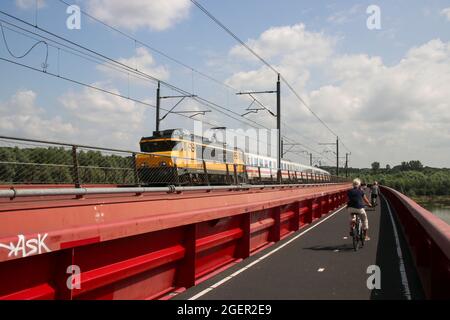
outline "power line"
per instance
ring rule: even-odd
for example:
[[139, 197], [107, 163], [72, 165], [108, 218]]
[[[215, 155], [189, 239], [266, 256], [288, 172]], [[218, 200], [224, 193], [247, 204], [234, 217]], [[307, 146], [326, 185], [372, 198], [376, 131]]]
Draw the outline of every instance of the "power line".
[[26, 52], [21, 55], [17, 55], [13, 53], [8, 44], [4, 30], [3, 24], [0, 21], [0, 26], [2, 34], [2, 37], [6, 48], [9, 54], [13, 57], [17, 59], [21, 59], [25, 57], [29, 54], [30, 54], [32, 50], [40, 44], [44, 44], [46, 47], [46, 53], [45, 62], [43, 63], [43, 67], [44, 71], [47, 68], [48, 64], [48, 44], [44, 41], [38, 41], [29, 48]]
[[[237, 90], [229, 85], [191, 66], [177, 59], [172, 57], [166, 53], [144, 42], [113, 26], [94, 16], [85, 10], [80, 9], [80, 12], [91, 19], [108, 28], [135, 42], [135, 43], [147, 48], [156, 53], [179, 65], [212, 81], [218, 84], [233, 90]], [[70, 4], [63, 0], [57, 0], [61, 3], [70, 6]]]
[[[120, 72], [121, 67], [120, 66], [116, 68], [113, 64], [108, 61], [105, 61], [96, 57], [91, 54], [87, 54], [77, 49], [72, 48], [64, 44], [43, 36], [34, 32], [30, 31], [8, 22], [1, 19], [0, 20], [7, 24], [24, 31], [22, 32], [6, 27], [9, 30], [29, 38], [37, 41], [37, 38], [24, 33], [26, 32], [30, 33], [36, 36], [41, 37], [47, 40], [58, 44], [70, 50], [66, 50], [58, 46], [48, 45], [54, 48], [72, 54], [95, 63], [105, 63], [108, 67]], [[155, 107], [155, 106], [147, 103], [143, 103], [142, 101], [111, 92], [107, 90], [91, 85], [66, 77], [62, 77], [59, 73], [55, 75], [51, 73], [49, 75], [53, 76], [57, 76], [61, 79], [65, 80], [97, 90], [127, 99], [132, 100], [135, 102], [143, 104], [148, 106]], [[222, 111], [218, 110], [219, 105], [204, 99], [200, 97], [195, 97], [198, 103], [205, 104], [217, 111], [223, 113]], [[252, 122], [261, 127], [268, 129], [270, 129], [254, 121], [250, 120]], [[237, 118], [229, 115], [228, 116], [235, 120], [239, 121], [241, 120]], [[144, 79], [140, 76], [132, 75], [140, 79]], [[36, 71], [40, 71], [39, 69], [33, 68], [29, 68]], [[215, 126], [215, 124], [207, 123], [211, 126]], [[19, 65], [25, 66], [27, 65], [20, 64]], [[234, 111], [230, 110], [229, 111], [234, 113]], [[166, 108], [162, 110], [167, 111]], [[72, 50], [76, 52], [75, 54]], [[126, 73], [129, 74], [129, 71]], [[203, 122], [208, 123], [206, 121]], [[237, 113], [234, 114], [238, 115]]]
[[115, 65], [108, 61], [103, 60], [94, 56], [94, 55], [83, 52], [75, 48], [70, 47], [64, 44], [31, 31], [10, 23], [0, 18], [0, 22], [7, 24], [24, 32], [21, 32], [10, 27], [4, 26], [5, 29], [36, 41], [40, 41], [40, 40], [26, 33], [29, 33], [41, 38], [58, 45], [54, 45], [47, 43], [49, 47], [68, 53], [96, 64], [102, 64], [102, 66], [106, 67], [115, 71], [125, 73], [130, 75], [137, 79], [148, 81], [149, 79], [133, 73], [127, 71], [123, 72], [120, 67], [115, 66]]
[[[128, 74], [133, 74], [155, 82], [160, 80], [152, 76], [131, 67], [114, 59], [108, 57], [104, 55], [55, 34], [49, 31], [39, 27], [33, 26], [29, 23], [21, 19], [1, 11], [0, 12], [7, 16], [50, 35], [89, 52], [88, 54], [84, 52], [38, 34], [9, 23], [8, 24], [12, 25], [22, 30], [51, 41], [82, 54], [84, 58], [88, 57], [93, 58], [96, 62], [100, 61], [108, 64], [114, 66], [114, 70], [120, 71], [116, 68], [123, 69]], [[107, 90], [75, 80], [68, 77], [62, 77], [58, 74], [48, 73], [52, 76], [97, 90], [107, 93], [145, 105], [153, 107], [156, 107], [148, 103], [119, 94], [111, 92]], [[200, 97], [196, 97], [195, 100], [214, 109], [219, 112], [233, 119], [246, 124], [249, 125], [249, 124], [218, 109], [222, 109], [234, 114], [242, 118], [241, 116], [232, 110]], [[187, 94], [187, 92], [162, 80], [162, 84], [171, 89], [179, 92], [183, 94]], [[6, 59], [1, 59], [36, 71], [43, 72], [38, 69]], [[252, 120], [244, 119], [264, 128], [270, 129], [262, 125]], [[203, 121], [212, 126], [216, 125]], [[72, 51], [71, 54], [75, 54]], [[181, 113], [180, 116], [184, 116]], [[290, 140], [287, 137], [286, 140]]]
[[[184, 63], [177, 59], [172, 57], [160, 50], [143, 42], [119, 29], [105, 22], [94, 16], [85, 10], [80, 10], [83, 14], [95, 21], [108, 28], [141, 45], [155, 52], [176, 63], [214, 82], [224, 86], [234, 91], [237, 91], [237, 89], [219, 80]], [[222, 106], [217, 106], [224, 109], [236, 115], [241, 116], [241, 115], [229, 109]], [[58, 0], [59, 2], [69, 6], [70, 4], [63, 0]], [[250, 121], [256, 124], [257, 123], [251, 120]]]
[[[224, 86], [237, 92], [237, 89], [215, 78], [188, 65], [156, 48], [145, 43], [117, 28], [109, 24], [94, 16], [85, 10], [80, 10], [84, 15], [106, 27], [143, 46], [159, 54], [181, 66], [182, 66], [214, 82]], [[277, 73], [279, 72], [274, 68], [271, 65], [255, 52], [245, 43], [241, 40], [236, 35], [213, 16], [204, 8], [199, 4], [195, 1], [191, 1], [212, 19], [222, 27], [240, 43], [244, 46], [261, 60], [264, 64]], [[225, 108], [227, 111], [239, 116], [243, 116], [229, 109]], [[70, 4], [63, 0], [58, 0], [59, 2], [64, 4], [70, 7]], [[253, 123], [258, 124], [251, 120], [249, 120]], [[232, 119], [237, 120], [236, 117]], [[327, 125], [324, 123], [325, 127]], [[267, 127], [264, 128], [268, 129]]]
[[207, 15], [207, 16], [217, 24], [223, 29], [238, 42], [248, 50], [261, 61], [269, 68], [277, 74], [279, 74], [279, 72], [269, 63], [259, 55], [244, 42], [234, 33], [217, 19], [212, 14], [196, 1], [195, 0], [191, 0], [191, 2]]
[[[119, 29], [109, 24], [94, 16], [85, 10], [80, 10], [84, 15], [106, 27], [143, 46], [186, 68], [214, 82], [224, 86], [237, 92], [237, 89], [223, 82], [218, 80], [213, 77], [202, 72], [184, 63], [179, 60], [172, 57], [160, 50], [143, 42]], [[205, 9], [195, 1], [192, 2], [201, 9], [220, 25], [224, 28], [239, 42], [254, 54], [261, 60], [270, 68], [276, 72], [277, 72], [273, 67], [249, 47], [227, 28], [216, 19]], [[227, 111], [232, 113], [238, 116], [243, 116], [233, 111], [225, 108]], [[63, 0], [58, 0], [59, 2], [69, 6], [70, 4]], [[249, 120], [253, 123], [257, 124], [255, 121]], [[232, 119], [239, 121], [235, 118]], [[264, 128], [268, 129], [267, 127]]]
[[196, 1], [194, 0], [189, 0], [209, 17], [213, 21], [245, 48], [256, 57], [265, 65], [269, 68], [275, 73], [281, 75], [281, 79], [295, 96], [311, 113], [316, 119], [330, 131], [333, 135], [338, 136], [338, 134], [327, 125], [309, 106], [301, 97], [297, 92], [282, 74], [268, 62], [257, 53], [234, 33], [227, 27], [222, 23], [213, 15], [205, 8]]
[[[6, 58], [0, 57], [0, 60], [37, 72], [69, 82], [82, 86], [114, 96], [124, 99], [132, 101], [139, 104], [154, 108], [156, 108], [156, 106], [144, 101], [137, 99], [125, 96], [119, 93], [115, 92], [86, 83], [67, 77], [55, 74], [51, 72], [45, 72], [37, 68], [24, 64], [11, 60]], [[211, 126], [215, 126], [218, 124], [213, 124], [206, 121], [201, 121]], [[192, 119], [190, 117], [183, 114], [175, 114], [184, 117], [188, 119]], [[161, 110], [168, 111], [170, 110], [161, 108]]]
[[[64, 80], [99, 91], [106, 93], [141, 104], [147, 106], [155, 108], [156, 106], [143, 101], [125, 96], [102, 88], [79, 81], [74, 79], [49, 72], [47, 75], [55, 77]], [[63, 44], [61, 45], [81, 53], [81, 55], [76, 54], [73, 52], [63, 49], [59, 47], [50, 45], [52, 47], [57, 49], [61, 49], [66, 52], [73, 54], [81, 58], [87, 59], [90, 61], [97, 63], [102, 63], [105, 61], [94, 57], [91, 55], [87, 54], [89, 57], [93, 57], [93, 59], [90, 59], [84, 56], [85, 54], [79, 50], [74, 49], [69, 47]], [[235, 120], [241, 121], [235, 117], [228, 115], [217, 108], [221, 106], [200, 97], [194, 97], [197, 102], [205, 105], [205, 104], [217, 111], [222, 113], [230, 117]], [[1, 60], [8, 62], [36, 71], [42, 72], [42, 70], [23, 64], [15, 62], [6, 58]], [[9, 30], [22, 35], [31, 39], [36, 40], [36, 38], [28, 35], [22, 32], [5, 27]], [[37, 36], [44, 37], [36, 33], [22, 28], [8, 22], [4, 22], [22, 30], [33, 34]], [[217, 126], [217, 123], [215, 124], [206, 121], [202, 121], [212, 127]], [[191, 119], [193, 117], [186, 116], [182, 114], [178, 115]], [[118, 71], [121, 71], [116, 68], [108, 66]], [[51, 39], [45, 38], [50, 41], [55, 41]], [[166, 109], [160, 108], [165, 111], [170, 111]], [[1, 22], [5, 20], [0, 19]], [[55, 43], [62, 44], [57, 42]]]
[[[32, 25], [26, 21], [0, 10], [0, 14], [1, 13], [13, 19], [32, 27], [50, 35], [68, 43], [72, 45], [80, 48], [90, 53], [100, 57], [105, 60], [112, 63], [125, 70], [129, 73], [135, 73], [155, 82], [155, 83], [159, 81], [161, 84], [169, 88], [182, 94], [189, 94], [188, 92], [165, 81], [159, 79], [144, 72], [134, 69], [126, 64], [109, 57], [94, 50], [90, 49], [49, 31], [40, 27], [37, 27]], [[228, 108], [219, 105], [202, 97], [198, 97], [195, 99], [203, 104], [213, 105], [215, 106], [217, 111], [231, 118], [247, 125], [249, 124], [241, 120], [235, 118], [222, 111], [218, 110], [217, 109], [218, 108], [240, 116], [240, 115], [233, 111]], [[247, 121], [248, 119], [242, 118]], [[251, 121], [249, 121], [255, 123], [257, 122]], [[41, 35], [37, 35], [41, 37]]]

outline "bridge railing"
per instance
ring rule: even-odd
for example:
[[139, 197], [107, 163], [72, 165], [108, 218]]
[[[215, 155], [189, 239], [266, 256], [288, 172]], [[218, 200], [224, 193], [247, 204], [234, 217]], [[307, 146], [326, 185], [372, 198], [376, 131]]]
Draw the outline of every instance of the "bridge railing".
[[[267, 184], [277, 182], [276, 170], [259, 167], [247, 167], [243, 165], [211, 159], [206, 160], [169, 156], [158, 154], [71, 144], [0, 136], [0, 185], [27, 185], [31, 184], [60, 185], [73, 185], [77, 187], [89, 185], [117, 185], [121, 186], [157, 184], [174, 185], [187, 185], [240, 184], [249, 182], [249, 177], [254, 182]], [[282, 183], [306, 184], [311, 183], [334, 183], [345, 182], [345, 178], [321, 175], [312, 173], [282, 170]], [[138, 161], [145, 158], [153, 165], [147, 166], [145, 161]], [[226, 175], [216, 175], [217, 171], [226, 172]]]
[[[309, 187], [286, 185], [260, 190], [252, 186], [233, 187], [229, 186], [212, 187], [210, 192], [198, 192], [206, 187], [189, 187], [181, 193], [152, 192], [140, 189], [141, 194], [87, 194], [81, 197], [59, 195], [55, 197], [16, 198], [12, 201], [0, 202], [0, 299], [74, 299], [167, 299], [203, 281], [240, 261], [285, 238], [344, 205], [350, 184], [331, 184]], [[99, 188], [86, 188], [94, 193]], [[109, 188], [119, 192], [123, 188]]]
[[407, 240], [426, 295], [429, 299], [450, 299], [450, 226], [430, 212], [420, 206], [408, 197], [393, 189], [382, 186], [382, 192], [394, 208], [401, 223], [402, 228]]

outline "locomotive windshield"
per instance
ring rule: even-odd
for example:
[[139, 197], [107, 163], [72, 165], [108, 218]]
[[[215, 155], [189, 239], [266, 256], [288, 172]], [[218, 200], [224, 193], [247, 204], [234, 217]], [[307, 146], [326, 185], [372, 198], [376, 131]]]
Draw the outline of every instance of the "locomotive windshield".
[[156, 152], [173, 151], [177, 151], [181, 150], [182, 146], [182, 143], [178, 141], [164, 140], [166, 141], [150, 141], [141, 143], [141, 151], [144, 152], [150, 152], [148, 153]]

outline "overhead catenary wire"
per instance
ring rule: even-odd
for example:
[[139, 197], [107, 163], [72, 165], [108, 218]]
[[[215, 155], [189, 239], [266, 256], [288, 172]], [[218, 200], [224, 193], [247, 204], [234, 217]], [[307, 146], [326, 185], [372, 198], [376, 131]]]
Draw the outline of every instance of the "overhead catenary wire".
[[[117, 93], [94, 85], [85, 83], [74, 79], [56, 74], [49, 72], [47, 75], [55, 77], [92, 89], [118, 97], [132, 101], [149, 107], [156, 108], [156, 106], [152, 104]], [[205, 104], [219, 112], [222, 112], [215, 107], [221, 107], [216, 104], [200, 97], [194, 97], [200, 103]], [[7, 59], [1, 58], [1, 60], [15, 64], [19, 66], [25, 67], [31, 70], [36, 71], [41, 71], [39, 69]], [[66, 52], [70, 52], [70, 53], [82, 58], [85, 58], [95, 63], [102, 63], [103, 61], [96, 58], [91, 59], [87, 58], [81, 54], [77, 54], [68, 50], [63, 50]], [[32, 37], [22, 32], [8, 28], [8, 29], [12, 31], [33, 39], [37, 39], [34, 37]], [[213, 127], [218, 125], [218, 123], [213, 123], [203, 120], [201, 121], [209, 126]], [[190, 119], [193, 118], [192, 117], [177, 113], [173, 113]], [[24, 31], [31, 32], [27, 30], [14, 25]], [[171, 110], [169, 110], [162, 108], [160, 109], [167, 112]], [[236, 117], [230, 116], [235, 120], [240, 121]], [[55, 46], [51, 46], [57, 49], [61, 49], [62, 48]], [[34, 35], [41, 36], [33, 32]], [[112, 67], [114, 69], [120, 71], [116, 68]], [[92, 54], [87, 56], [92, 57]], [[79, 49], [75, 51], [80, 52]]]
[[[131, 73], [145, 78], [148, 80], [157, 81], [161, 81], [161, 83], [171, 89], [187, 95], [186, 91], [138, 70], [136, 70], [129, 66], [123, 63], [99, 53], [53, 33], [40, 27], [33, 26], [34, 28], [39, 30], [59, 39], [89, 52], [91, 58], [95, 55], [95, 60], [99, 62], [98, 57], [102, 58], [100, 60], [108, 63], [126, 71], [127, 73]], [[58, 77], [68, 81], [107, 93], [142, 104], [154, 107], [154, 106], [145, 102], [125, 96], [88, 84], [66, 77], [61, 77], [60, 75], [50, 74], [49, 75]], [[240, 117], [242, 116], [232, 110], [231, 110], [201, 97], [194, 98], [201, 103], [209, 106], [229, 117], [233, 119], [249, 125], [249, 124], [218, 109], [223, 109]], [[3, 14], [27, 25], [32, 26], [32, 25], [25, 21], [2, 11], [0, 11]], [[35, 68], [24, 65], [25, 64], [15, 63], [18, 65], [32, 69], [36, 71], [41, 71]], [[253, 123], [268, 129], [267, 127], [261, 125], [253, 120], [245, 119], [245, 120]], [[68, 48], [81, 52], [80, 50], [64, 45]], [[2, 60], [14, 63], [14, 61], [6, 59], [2, 59]], [[203, 121], [214, 127], [216, 125]], [[43, 37], [42, 35], [34, 33], [36, 36]], [[25, 31], [29, 32], [31, 31], [27, 30]], [[184, 116], [181, 113], [180, 116]], [[82, 54], [85, 55], [84, 51]]]
[[[59, 74], [55, 74], [51, 72], [45, 72], [46, 75], [54, 77], [82, 86], [99, 91], [118, 97], [132, 101], [136, 103], [150, 107], [155, 108], [155, 105], [117, 93], [97, 86], [79, 81]], [[0, 58], [2, 60], [34, 71], [44, 73], [43, 71], [37, 68], [20, 63], [4, 58]], [[36, 40], [36, 38], [19, 31], [6, 27], [7, 29], [33, 39]], [[217, 123], [213, 123], [203, 120], [203, 124], [204, 123], [212, 127], [217, 126]], [[209, 107], [214, 108], [215, 103], [211, 103], [206, 100], [203, 100], [203, 103], [207, 103]], [[48, 45], [52, 47], [60, 50], [60, 47], [50, 45]], [[98, 63], [99, 61], [98, 59], [88, 60]], [[182, 114], [178, 114], [186, 118], [191, 118]], [[85, 58], [84, 56], [76, 54], [77, 56]], [[164, 108], [160, 108], [165, 111], [170, 111]], [[240, 120], [234, 117], [233, 117], [235, 120]], [[66, 52], [75, 53], [65, 50]], [[315, 149], [314, 152], [319, 153]], [[197, 98], [201, 100], [203, 98]], [[28, 31], [23, 29], [21, 30]], [[36, 35], [36, 33], [32, 33]], [[308, 148], [307, 146], [304, 147]]]
[[[142, 41], [141, 41], [116, 27], [113, 26], [94, 16], [90, 13], [85, 10], [80, 9], [81, 13], [85, 15], [91, 19], [112, 30], [133, 41], [135, 45], [139, 44], [147, 48], [184, 67], [210, 80], [226, 87], [235, 91], [237, 91], [237, 89], [219, 80], [184, 63], [179, 60], [172, 57], [166, 53]], [[245, 46], [255, 54], [258, 55], [242, 41], [237, 37], [235, 39]], [[58, 0], [59, 2], [64, 4], [68, 6], [70, 5], [67, 1], [63, 0]], [[275, 70], [270, 64], [266, 62], [266, 65], [273, 70]], [[226, 110], [233, 113], [236, 115], [242, 116], [230, 110]], [[251, 121], [255, 124], [257, 122]], [[216, 21], [220, 24], [220, 21]], [[226, 28], [225, 26], [222, 27]]]
[[[68, 46], [60, 42], [52, 40], [34, 32], [23, 28], [14, 24], [12, 24], [0, 18], [0, 22], [7, 24], [16, 28], [23, 31], [23, 32], [14, 29], [10, 27], [4, 26], [4, 28], [10, 31], [28, 38], [32, 39], [36, 41], [41, 41], [36, 37], [40, 37], [47, 40], [53, 43], [46, 43], [50, 47], [61, 51], [78, 57], [84, 59], [93, 63], [100, 64], [105, 67], [118, 72], [122, 72], [122, 70], [111, 63], [107, 61], [98, 58], [93, 55], [85, 53], [80, 50]], [[144, 81], [148, 81], [148, 79], [133, 73], [132, 72], [131, 76]], [[55, 43], [56, 45], [51, 44]]]
[[[212, 81], [218, 84], [233, 90], [237, 90], [229, 85], [189, 65], [177, 59], [147, 43], [142, 41], [123, 31], [118, 28], [113, 26], [98, 18], [94, 16], [85, 9], [80, 9], [80, 12], [91, 19], [110, 29], [131, 40], [135, 42], [135, 47], [137, 43], [138, 44], [149, 49], [150, 50], [187, 69]], [[57, 0], [61, 3], [70, 6], [71, 4], [64, 0]]]
[[[82, 86], [114, 96], [124, 99], [143, 105], [154, 108], [156, 108], [156, 106], [147, 102], [137, 99], [126, 96], [119, 93], [115, 92], [89, 84], [67, 77], [55, 74], [51, 72], [45, 72], [37, 68], [17, 62], [6, 58], [0, 57], [0, 60], [34, 71], [39, 72], [48, 76], [54, 77], [63, 80]], [[217, 124], [210, 123], [206, 121], [201, 121], [210, 126], [216, 126]], [[178, 114], [177, 115], [190, 119], [188, 115]], [[161, 108], [161, 110], [168, 111], [167, 109]]]
[[[220, 21], [213, 15], [204, 7], [195, 0], [189, 0], [198, 8], [220, 27], [240, 44], [245, 48], [265, 65], [275, 73], [280, 74], [280, 78], [294, 95], [307, 109], [317, 120], [335, 136], [339, 136], [336, 132], [327, 125], [311, 108], [298, 93], [282, 74], [266, 60], [260, 55], [256, 52], [246, 43], [242, 40], [232, 31]], [[341, 139], [341, 142], [348, 151], [351, 151], [344, 145]]]
[[[133, 101], [147, 106], [154, 107], [154, 105], [135, 99], [130, 98], [129, 96], [125, 96], [93, 85], [84, 83], [71, 78], [65, 77], [60, 76], [59, 71], [57, 75], [50, 73], [49, 75], [53, 76], [57, 76], [62, 79], [68, 81], [106, 93], [112, 94], [112, 95]], [[72, 48], [59, 42], [55, 43], [59, 44], [71, 50], [63, 50], [65, 51], [95, 63], [104, 63], [104, 60], [98, 58], [90, 54], [86, 54], [77, 49]], [[22, 32], [6, 27], [7, 29], [32, 39], [36, 41], [36, 37], [31, 36], [25, 33], [26, 32], [31, 33], [36, 36], [43, 37], [43, 36], [31, 31], [25, 29], [0, 19], [0, 21], [4, 21], [5, 23], [13, 26], [25, 32]], [[218, 105], [199, 97], [197, 97], [199, 103], [206, 104], [217, 111], [222, 112], [219, 110], [217, 110]], [[105, 65], [115, 70], [120, 71], [120, 70], [113, 66], [108, 61]], [[210, 126], [217, 126], [217, 124], [213, 124], [204, 120], [202, 121]], [[37, 71], [41, 70], [32, 67], [28, 68]], [[52, 47], [57, 49], [61, 49], [60, 47], [49, 45]], [[30, 67], [23, 64], [17, 64], [26, 67]], [[238, 121], [241, 120], [231, 116], [234, 119]], [[80, 54], [72, 52], [73, 49]], [[49, 41], [53, 41], [52, 39], [46, 38]], [[169, 111], [163, 108], [161, 110]], [[130, 71], [126, 71], [128, 75]], [[232, 110], [229, 111], [233, 112]], [[257, 124], [256, 122], [253, 123]]]
[[20, 55], [15, 54], [10, 48], [4, 31], [3, 23], [1, 22], [0, 21], [0, 25], [3, 41], [8, 52], [11, 56], [17, 59], [21, 59], [26, 57], [35, 48], [40, 44], [44, 44], [46, 47], [46, 53], [45, 60], [42, 66], [44, 70], [46, 70], [48, 65], [48, 46], [47, 42], [43, 41], [38, 41], [34, 44], [24, 53]]
[[[36, 27], [32, 25], [26, 21], [17, 17], [11, 15], [5, 12], [0, 10], [0, 14], [1, 13], [11, 18], [41, 31], [68, 43], [83, 49], [90, 53], [100, 57], [122, 68], [128, 72], [138, 74], [156, 83], [159, 82], [166, 87], [170, 89], [178, 92], [184, 95], [189, 95], [190, 93], [165, 81], [161, 80], [142, 71], [136, 70], [122, 62], [118, 61], [103, 54], [97, 52], [82, 45], [76, 43], [61, 36], [55, 34], [47, 30], [40, 27]], [[231, 113], [238, 114], [233, 111], [227, 108], [214, 103], [204, 98], [198, 96], [195, 99], [204, 103], [212, 104], [216, 107], [227, 111]], [[218, 111], [225, 115], [230, 116], [228, 114], [222, 111]], [[242, 121], [242, 120], [237, 120], [247, 125], [250, 125]]]
[[[118, 28], [113, 26], [98, 18], [93, 15], [84, 9], [80, 9], [81, 13], [93, 20], [108, 28], [133, 41], [136, 47], [137, 44], [143, 46], [177, 64], [214, 82], [230, 89], [236, 92], [238, 90], [230, 85], [219, 80], [185, 63], [152, 46], [147, 43], [142, 41]], [[216, 19], [205, 9], [204, 12], [224, 28], [228, 30], [230, 34], [232, 34], [235, 39], [249, 50], [254, 54], [260, 59], [263, 60], [264, 64], [270, 68], [274, 71], [278, 73], [273, 67], [255, 52], [236, 36], [227, 28], [221, 22]], [[67, 6], [71, 4], [64, 0], [57, 0], [61, 3]], [[243, 116], [233, 111], [227, 110], [238, 116]], [[194, 1], [194, 5], [200, 5]], [[200, 6], [199, 8], [203, 10], [204, 8]], [[255, 124], [257, 123], [251, 120], [249, 120]], [[267, 110], [272, 114], [272, 111]]]

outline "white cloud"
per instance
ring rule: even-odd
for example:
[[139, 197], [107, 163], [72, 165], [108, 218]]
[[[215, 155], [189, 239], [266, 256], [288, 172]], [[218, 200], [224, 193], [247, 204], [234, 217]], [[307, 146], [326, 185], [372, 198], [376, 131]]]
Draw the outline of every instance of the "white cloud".
[[[292, 26], [273, 27], [263, 32], [258, 39], [251, 39], [246, 42], [254, 51], [264, 58], [276, 63], [284, 63], [295, 66], [300, 65], [308, 65], [320, 63], [326, 60], [331, 55], [335, 39], [328, 37], [321, 33], [310, 32], [306, 30], [305, 25], [300, 23]], [[244, 47], [239, 45], [232, 48], [230, 54], [238, 58], [255, 59]]]
[[[21, 9], [26, 9], [35, 8], [36, 6], [36, 0], [16, 0], [15, 2], [17, 6]], [[37, 0], [37, 5], [39, 9], [44, 7], [46, 5], [44, 0]]]
[[49, 117], [44, 110], [36, 105], [36, 93], [30, 90], [23, 90], [15, 93], [8, 101], [0, 102], [0, 131], [6, 134], [22, 137], [42, 139], [56, 139], [72, 137], [78, 132], [72, 123], [63, 121], [61, 117]]
[[141, 28], [149, 28], [153, 30], [159, 31], [167, 29], [188, 17], [191, 4], [190, 0], [169, 0], [159, 1], [137, 0], [89, 0], [88, 3], [89, 12], [97, 18], [117, 27], [123, 27], [127, 29], [134, 30]]
[[446, 8], [441, 11], [441, 15], [443, 15], [448, 19], [446, 20], [450, 21], [450, 7], [449, 7], [447, 8]]
[[[450, 81], [450, 43], [435, 39], [407, 51], [401, 61], [391, 66], [385, 65], [380, 57], [359, 54], [343, 55], [337, 53], [332, 39], [321, 34], [309, 32], [305, 27], [298, 26], [272, 28], [262, 34], [259, 39], [247, 42], [266, 58], [276, 58], [276, 66], [296, 89], [312, 109], [337, 132], [341, 134], [346, 145], [352, 149], [352, 165], [361, 166], [369, 166], [371, 162], [378, 160], [384, 163], [396, 164], [402, 161], [418, 159], [429, 165], [446, 166], [450, 163], [450, 153], [441, 151], [450, 149], [450, 91], [447, 86]], [[333, 139], [332, 135], [313, 117], [283, 85], [282, 115], [287, 135], [307, 143], [321, 151], [316, 142], [306, 141], [299, 136], [311, 137], [316, 141], [328, 141]], [[237, 72], [228, 78], [228, 82], [237, 88], [254, 89], [267, 89], [274, 86], [274, 74], [265, 67], [255, 67], [249, 70]], [[306, 63], [292, 63], [292, 58], [301, 47], [306, 58]], [[313, 88], [308, 90], [311, 80], [319, 74], [322, 78]], [[245, 56], [241, 48], [233, 47], [230, 54]], [[319, 43], [322, 50], [310, 49], [310, 44]], [[305, 37], [287, 36], [291, 32], [309, 35]], [[248, 115], [255, 120], [261, 121], [261, 115]], [[270, 37], [264, 36], [269, 32], [274, 34]]]
[[[292, 26], [287, 26], [273, 27], [265, 31], [256, 39], [251, 39], [246, 42], [254, 51], [267, 60], [290, 81], [295, 88], [302, 90], [310, 77], [310, 72], [309, 67], [319, 66], [327, 61], [332, 54], [336, 39], [320, 33], [307, 31], [305, 25], [300, 23]], [[276, 81], [276, 77], [272, 70], [264, 66], [253, 69], [234, 73], [226, 82], [230, 85], [238, 88], [249, 89], [266, 90], [269, 88], [274, 88]], [[242, 59], [252, 61], [256, 61], [255, 57], [250, 54], [243, 46], [235, 46], [230, 50], [229, 55], [235, 59]], [[248, 64], [241, 65], [241, 69], [248, 69]]]
[[363, 77], [372, 76], [381, 72], [385, 69], [381, 57], [370, 57], [364, 54], [360, 54], [358, 55], [344, 55], [334, 58], [331, 63], [331, 66], [335, 79], [341, 80], [348, 79], [353, 79], [357, 77]]
[[[63, 108], [58, 109], [58, 116], [49, 116], [49, 106], [39, 106], [37, 93], [30, 90], [21, 90], [17, 92], [6, 101], [0, 101], [0, 132], [5, 135], [19, 137], [81, 144], [102, 147], [109, 147], [135, 151], [139, 150], [139, 141], [142, 136], [151, 135], [149, 128], [153, 128], [154, 119], [152, 115], [150, 125], [146, 114], [149, 108], [128, 100], [87, 88], [77, 91], [70, 91], [63, 94], [58, 101]], [[113, 88], [107, 88], [97, 83], [92, 84], [104, 88], [115, 93], [121, 93]]]
[[[80, 130], [81, 134], [79, 139], [85, 143], [97, 146], [106, 146], [136, 150], [141, 136], [145, 134], [146, 130], [145, 126], [146, 122], [146, 107], [126, 99], [87, 88], [80, 91], [70, 91], [62, 95], [59, 100], [62, 105], [68, 113], [70, 118]], [[113, 93], [120, 94], [118, 90], [114, 88], [108, 88], [96, 82], [93, 86], [102, 87]]]
[[[118, 59], [119, 62], [126, 65], [145, 73], [149, 75], [157, 78], [161, 80], [168, 80], [170, 76], [169, 68], [160, 65], [156, 65], [156, 62], [153, 57], [147, 49], [142, 47], [137, 48], [134, 56], [129, 58], [124, 58]], [[116, 71], [110, 68], [105, 65], [99, 65], [97, 68], [108, 75], [114, 77], [119, 77], [123, 79], [128, 79], [127, 75], [122, 72]]]
[[450, 93], [446, 84], [450, 82], [450, 43], [444, 43], [439, 40], [433, 40], [423, 45], [408, 51], [404, 59], [394, 66], [388, 67], [382, 64], [380, 58], [369, 58], [361, 55], [338, 57], [333, 61], [333, 70], [340, 83], [331, 89], [325, 86], [311, 93], [311, 107], [320, 115], [332, 123], [347, 137], [356, 137], [351, 143], [358, 150], [361, 164], [368, 165], [372, 158], [397, 163], [403, 160], [419, 159], [434, 165], [447, 166], [450, 160], [450, 154], [441, 153], [446, 148], [450, 148], [450, 131], [447, 124], [450, 120]]

